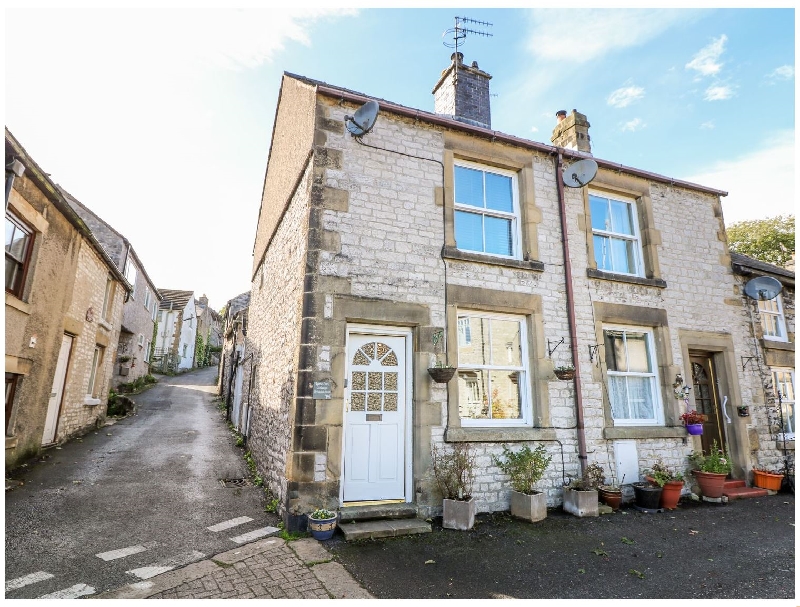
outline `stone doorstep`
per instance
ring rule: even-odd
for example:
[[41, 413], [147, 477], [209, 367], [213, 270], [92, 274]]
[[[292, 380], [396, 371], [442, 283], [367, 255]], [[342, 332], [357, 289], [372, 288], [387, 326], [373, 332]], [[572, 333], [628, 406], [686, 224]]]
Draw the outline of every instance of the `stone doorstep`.
[[409, 519], [416, 518], [418, 513], [416, 505], [412, 503], [391, 503], [387, 504], [379, 504], [356, 506], [345, 506], [340, 509], [340, 524], [349, 523], [353, 521], [363, 521], [379, 519]]
[[727, 496], [729, 500], [763, 497], [768, 496], [768, 490], [755, 487], [750, 488], [746, 487], [725, 488], [723, 495]]
[[346, 542], [361, 539], [369, 539], [426, 533], [431, 533], [431, 525], [425, 521], [415, 518], [411, 519], [394, 519], [374, 520], [344, 523], [339, 526], [345, 537]]

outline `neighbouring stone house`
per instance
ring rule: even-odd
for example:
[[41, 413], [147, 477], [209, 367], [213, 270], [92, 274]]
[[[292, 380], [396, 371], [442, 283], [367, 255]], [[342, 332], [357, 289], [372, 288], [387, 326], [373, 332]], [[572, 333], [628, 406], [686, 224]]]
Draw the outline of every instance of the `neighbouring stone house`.
[[217, 366], [219, 362], [219, 354], [215, 351], [221, 346], [222, 338], [221, 317], [217, 312], [208, 306], [208, 297], [204, 294], [199, 299], [195, 299], [195, 305], [198, 320], [197, 331], [196, 366]]
[[160, 301], [159, 293], [132, 245], [125, 237], [61, 187], [61, 192], [73, 209], [89, 227], [117, 267], [123, 272], [132, 289], [130, 295], [124, 302], [119, 344], [114, 354], [113, 375], [111, 379], [112, 386], [132, 382], [149, 373], [150, 356], [152, 351], [155, 322]]
[[12, 165], [12, 172], [6, 171], [6, 293], [5, 297], [6, 467], [13, 468], [47, 447], [61, 442], [104, 422], [113, 360], [119, 336], [124, 297], [131, 287], [87, 226], [73, 210], [59, 189], [6, 128], [6, 166]]
[[189, 370], [195, 366], [194, 362], [197, 326], [197, 316], [193, 291], [159, 289], [161, 300], [159, 314], [157, 319], [156, 340], [152, 364], [153, 368], [163, 371], [172, 371]]
[[[441, 511], [441, 497], [432, 478], [431, 447], [468, 441], [478, 454], [474, 495], [482, 512], [509, 508], [509, 481], [492, 462], [505, 445], [544, 444], [554, 459], [541, 485], [551, 506], [561, 503], [563, 482], [580, 475], [587, 463], [600, 463], [610, 479], [630, 484], [658, 460], [685, 471], [691, 451], [707, 448], [700, 437], [687, 436], [679, 415], [696, 406], [691, 377], [695, 362], [714, 374], [716, 389], [709, 406], [749, 404], [759, 397], [739, 361], [749, 344], [737, 327], [743, 309], [728, 250], [720, 199], [725, 192], [597, 158], [598, 175], [584, 187], [564, 187], [561, 174], [578, 160], [592, 158], [588, 119], [578, 112], [558, 112], [551, 145], [493, 131], [489, 112], [489, 74], [454, 55], [434, 86], [435, 113], [383, 101], [373, 131], [359, 138], [350, 133], [351, 115], [372, 97], [285, 72], [278, 101], [255, 242], [246, 350], [254, 361], [247, 444], [269, 489], [279, 497], [286, 521], [320, 506], [340, 508], [368, 501], [400, 500], [414, 505], [421, 517]], [[751, 419], [736, 417], [727, 428], [725, 444], [733, 457], [735, 478], [744, 478], [763, 448], [752, 442]], [[438, 361], [459, 368], [449, 383], [434, 383], [426, 370]], [[573, 381], [559, 381], [553, 368], [572, 363], [577, 370]]]
[[252, 386], [254, 360], [247, 347], [248, 315], [250, 292], [240, 294], [226, 303], [223, 324], [223, 338], [218, 379], [218, 394], [223, 397], [226, 407], [227, 418], [235, 428], [246, 436], [249, 417], [250, 394]]
[[[734, 274], [740, 290], [743, 308], [740, 317], [740, 329], [747, 337], [741, 356], [743, 381], [751, 385], [752, 400], [732, 410], [729, 415], [737, 415], [749, 420], [750, 444], [754, 452], [754, 466], [776, 470], [786, 470], [794, 478], [795, 452], [795, 281], [794, 264], [786, 268], [763, 262], [732, 251], [731, 257]], [[752, 300], [744, 294], [744, 286], [750, 279], [767, 276], [780, 281], [782, 292], [772, 300]]]

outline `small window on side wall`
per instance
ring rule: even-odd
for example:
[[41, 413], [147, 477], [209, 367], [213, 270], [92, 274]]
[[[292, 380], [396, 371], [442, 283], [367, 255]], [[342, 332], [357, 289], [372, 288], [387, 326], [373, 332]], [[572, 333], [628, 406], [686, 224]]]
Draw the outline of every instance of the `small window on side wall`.
[[764, 339], [775, 341], [787, 341], [788, 337], [786, 331], [781, 295], [769, 300], [758, 300], [758, 306]]
[[776, 400], [780, 402], [780, 409], [781, 419], [783, 426], [783, 437], [787, 440], [795, 440], [795, 411], [794, 406], [795, 402], [794, 387], [794, 369], [773, 369], [773, 389]]
[[455, 201], [454, 220], [456, 247], [461, 250], [514, 258], [519, 258], [519, 210], [516, 175], [510, 172], [469, 163], [457, 163], [454, 168]]
[[10, 211], [6, 212], [5, 253], [5, 267], [6, 291], [19, 298], [23, 295], [25, 280], [30, 262], [30, 258], [34, 237], [34, 232], [29, 226]]
[[458, 340], [458, 394], [459, 410], [462, 426], [509, 426], [530, 424], [532, 418], [530, 394], [528, 388], [529, 367], [527, 349], [525, 317], [476, 313], [465, 313], [458, 316], [459, 330], [470, 335], [470, 340]]
[[664, 425], [663, 408], [661, 402], [652, 330], [630, 327], [607, 327], [603, 330], [608, 383], [608, 396], [615, 425]]
[[591, 192], [589, 197], [595, 262], [598, 270], [615, 273], [638, 276], [645, 276], [642, 260], [642, 249], [640, 240], [635, 201], [596, 192]]

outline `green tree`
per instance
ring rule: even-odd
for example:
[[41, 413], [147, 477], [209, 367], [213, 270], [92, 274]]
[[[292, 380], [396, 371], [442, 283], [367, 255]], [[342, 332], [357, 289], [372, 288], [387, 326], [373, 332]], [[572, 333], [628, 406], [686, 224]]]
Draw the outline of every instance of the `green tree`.
[[795, 220], [794, 215], [780, 215], [775, 217], [759, 220], [748, 220], [734, 223], [726, 229], [730, 248], [734, 252], [746, 255], [767, 263], [783, 266], [791, 259], [795, 251]]

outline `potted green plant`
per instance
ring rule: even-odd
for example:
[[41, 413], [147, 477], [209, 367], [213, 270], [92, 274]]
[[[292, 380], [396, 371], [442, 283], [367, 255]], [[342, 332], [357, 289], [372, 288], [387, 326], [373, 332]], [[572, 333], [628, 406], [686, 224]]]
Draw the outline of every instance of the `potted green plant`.
[[659, 505], [661, 508], [672, 509], [676, 508], [680, 498], [684, 485], [684, 475], [680, 472], [674, 471], [663, 463], [660, 458], [648, 472], [646, 479], [662, 488]]
[[337, 525], [338, 513], [324, 508], [318, 508], [308, 515], [308, 527], [311, 532], [313, 537], [318, 540], [329, 540], [333, 535]]
[[598, 496], [600, 501], [610, 507], [615, 511], [620, 508], [622, 501], [622, 494], [621, 485], [624, 484], [625, 476], [624, 474], [619, 485], [614, 483], [608, 484], [603, 484], [598, 487]]
[[510, 509], [512, 516], [535, 522], [544, 519], [547, 513], [546, 504], [546, 497], [544, 493], [535, 489], [535, 485], [540, 481], [552, 458], [547, 452], [545, 447], [540, 444], [533, 450], [527, 444], [516, 453], [504, 445], [502, 457], [492, 456], [494, 463], [509, 477], [512, 488], [510, 500]]
[[572, 380], [575, 376], [575, 366], [571, 365], [566, 365], [558, 366], [554, 368], [554, 372], [557, 378], [563, 380]]
[[691, 435], [702, 435], [703, 431], [703, 424], [708, 418], [705, 414], [700, 414], [694, 410], [683, 413], [680, 417], [687, 431]]
[[603, 469], [597, 462], [587, 466], [581, 478], [572, 480], [564, 487], [563, 498], [563, 507], [565, 511], [579, 517], [599, 516], [598, 489], [606, 483]]
[[725, 480], [731, 471], [731, 461], [729, 455], [719, 448], [715, 439], [708, 454], [695, 451], [688, 457], [694, 468], [692, 472], [700, 488], [702, 495], [709, 498], [722, 498]]
[[433, 472], [435, 480], [443, 498], [443, 527], [449, 529], [467, 530], [473, 528], [476, 511], [476, 504], [472, 495], [474, 479], [475, 453], [470, 443], [455, 443], [449, 448], [445, 447], [439, 448], [433, 445], [431, 451]]
[[[445, 363], [441, 362], [438, 351], [436, 355], [436, 361], [433, 367], [428, 367], [428, 373], [435, 383], [446, 383], [450, 381], [456, 372], [457, 368]], [[444, 333], [443, 330], [438, 330], [432, 334], [432, 340], [435, 352], [439, 350], [442, 342]]]

